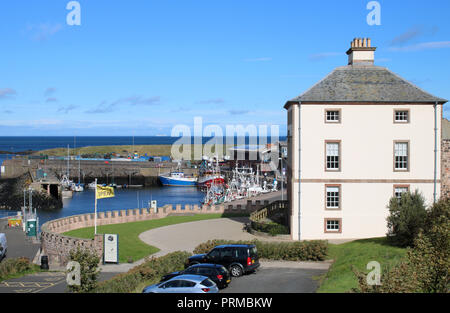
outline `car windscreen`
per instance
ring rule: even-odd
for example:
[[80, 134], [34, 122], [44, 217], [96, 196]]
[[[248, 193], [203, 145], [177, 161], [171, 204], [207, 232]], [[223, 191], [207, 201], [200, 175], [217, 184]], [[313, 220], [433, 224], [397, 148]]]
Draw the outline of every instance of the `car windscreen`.
[[214, 286], [214, 282], [212, 281], [208, 278], [204, 280], [200, 283], [203, 285], [207, 287], [211, 287]]
[[218, 267], [217, 270], [218, 270], [221, 275], [222, 273], [222, 275], [227, 273], [228, 272], [226, 268], [222, 266], [220, 267]]

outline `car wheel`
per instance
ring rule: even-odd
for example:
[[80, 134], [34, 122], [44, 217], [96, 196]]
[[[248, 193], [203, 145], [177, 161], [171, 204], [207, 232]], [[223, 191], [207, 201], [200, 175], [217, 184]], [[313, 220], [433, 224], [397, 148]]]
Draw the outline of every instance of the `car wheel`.
[[238, 265], [233, 265], [232, 267], [231, 265], [230, 271], [232, 276], [234, 277], [238, 277], [243, 275], [243, 271], [241, 267]]

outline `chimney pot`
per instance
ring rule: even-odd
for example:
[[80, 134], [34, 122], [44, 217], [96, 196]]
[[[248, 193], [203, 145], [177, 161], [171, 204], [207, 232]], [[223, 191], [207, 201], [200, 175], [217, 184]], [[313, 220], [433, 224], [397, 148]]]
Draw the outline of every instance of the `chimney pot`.
[[374, 63], [374, 53], [377, 48], [371, 46], [371, 39], [367, 37], [363, 38], [358, 36], [351, 41], [351, 48], [347, 51], [348, 59], [348, 64], [351, 65], [368, 65], [366, 64], [373, 65]]

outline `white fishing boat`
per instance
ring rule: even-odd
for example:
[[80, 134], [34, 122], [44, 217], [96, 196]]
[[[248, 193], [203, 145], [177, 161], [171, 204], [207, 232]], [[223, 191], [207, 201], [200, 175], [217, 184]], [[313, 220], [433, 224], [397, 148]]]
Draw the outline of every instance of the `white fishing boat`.
[[60, 185], [61, 184], [63, 188], [68, 189], [70, 189], [73, 183], [74, 182], [70, 180], [67, 175], [63, 175], [60, 181]]
[[253, 197], [264, 193], [267, 188], [267, 182], [263, 188], [260, 183], [259, 174], [259, 167], [255, 173], [252, 168], [245, 167], [239, 168], [237, 163], [236, 167], [233, 171], [232, 179], [226, 184], [213, 183], [206, 188], [206, 194], [203, 203], [208, 205], [215, 204]]
[[95, 189], [96, 188], [96, 184], [94, 180], [93, 182], [89, 183], [87, 186], [88, 189]]
[[73, 183], [72, 182], [71, 189], [72, 191], [77, 192], [82, 192], [84, 191], [84, 187], [83, 184], [77, 183], [79, 184]]

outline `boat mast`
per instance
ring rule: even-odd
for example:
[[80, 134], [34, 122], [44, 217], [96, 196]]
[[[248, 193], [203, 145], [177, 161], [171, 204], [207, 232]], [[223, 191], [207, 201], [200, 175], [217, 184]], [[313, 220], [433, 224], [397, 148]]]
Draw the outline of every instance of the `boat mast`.
[[67, 177], [69, 180], [70, 175], [69, 162], [70, 156], [70, 152], [69, 145], [67, 145], [67, 154], [68, 152], [67, 156], [68, 154], [67, 163]]

